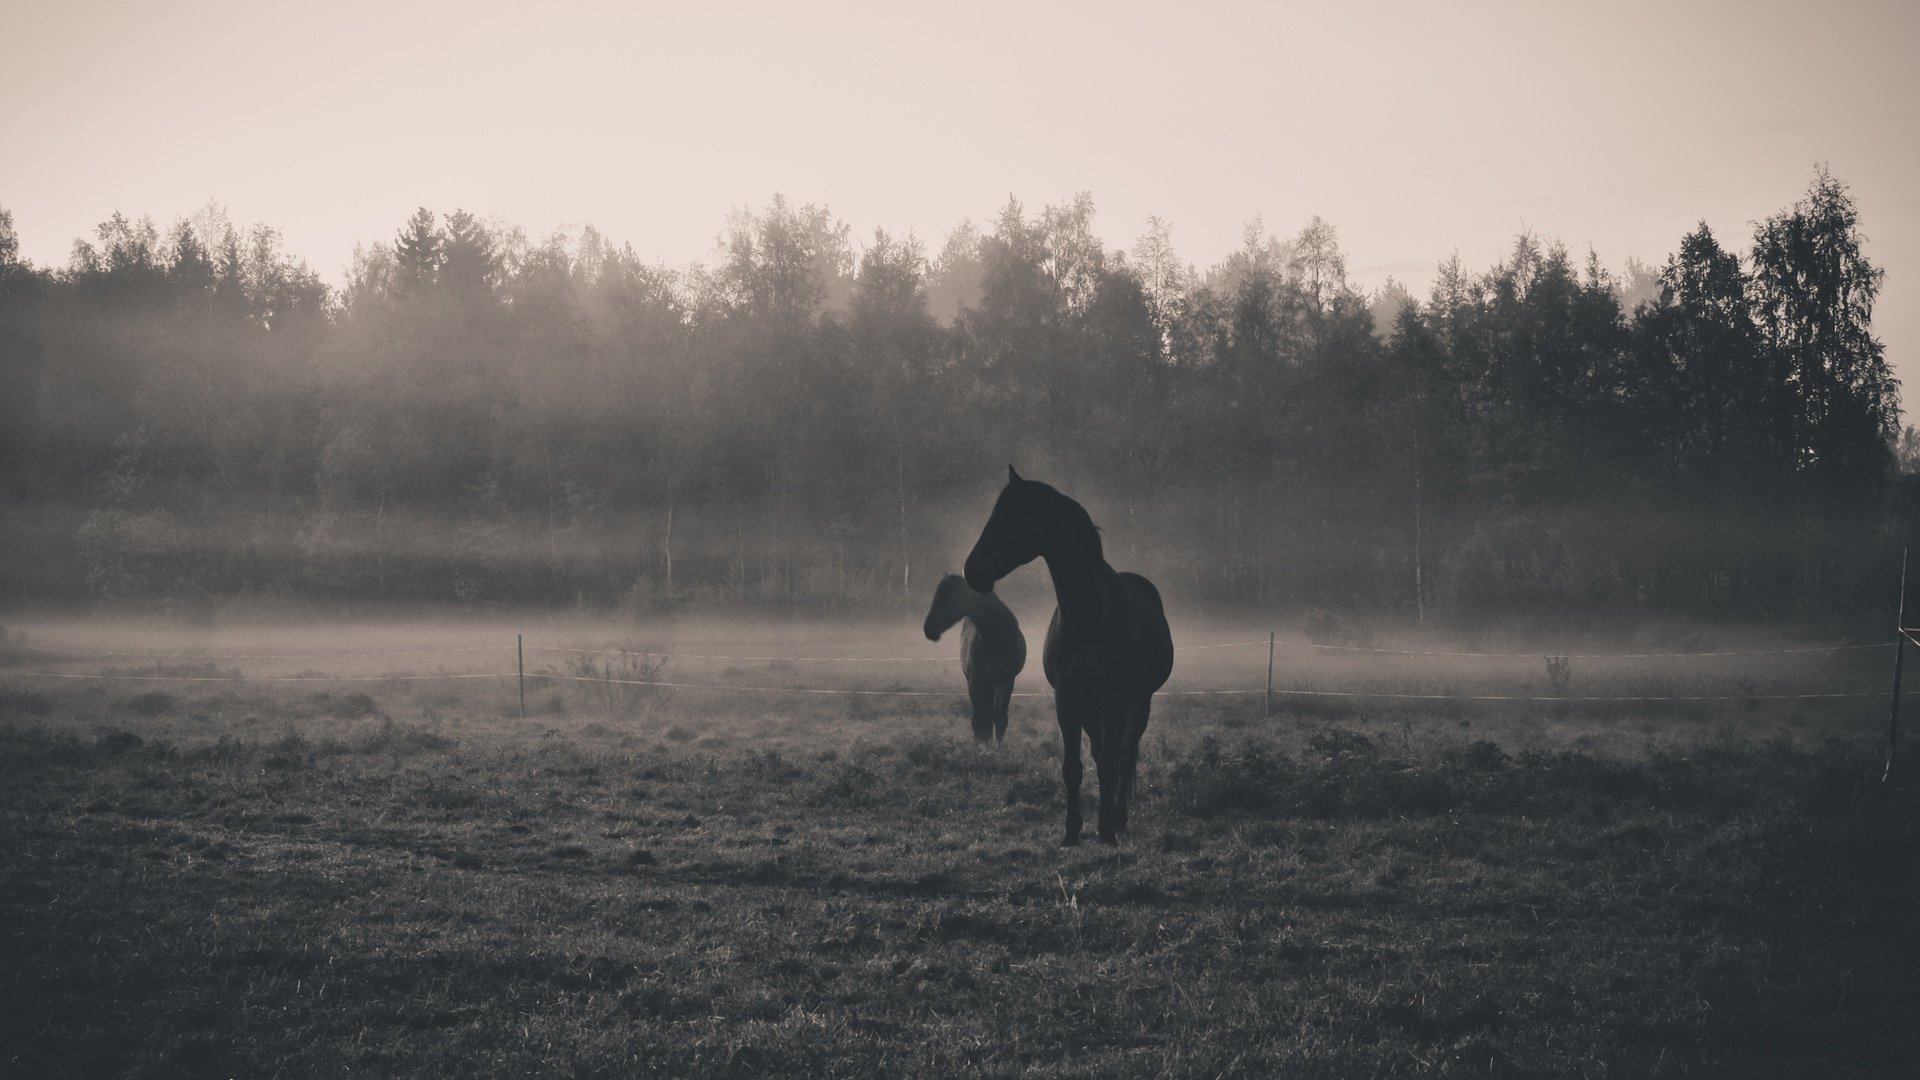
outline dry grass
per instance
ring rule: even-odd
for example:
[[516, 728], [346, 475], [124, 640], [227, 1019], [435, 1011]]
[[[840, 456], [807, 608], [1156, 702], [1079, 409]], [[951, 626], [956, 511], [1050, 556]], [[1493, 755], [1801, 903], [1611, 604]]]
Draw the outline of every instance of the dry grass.
[[[1920, 1057], [1910, 1002], [1920, 999], [1920, 792], [1909, 782], [1876, 799], [1878, 703], [1745, 703], [1667, 708], [1295, 701], [1266, 721], [1258, 698], [1168, 699], [1149, 736], [1134, 835], [1124, 849], [1062, 849], [1056, 738], [1043, 699], [1017, 702], [1005, 751], [979, 751], [967, 738], [963, 700], [615, 691], [602, 682], [533, 684], [523, 722], [509, 683], [272, 684], [249, 678], [227, 683], [0, 683], [0, 1075], [29, 1076], [503, 1075], [818, 1076], [1894, 1075]], [[937, 685], [939, 673], [712, 661], [729, 682]], [[1372, 677], [1411, 684], [1497, 682], [1507, 672], [1375, 663]], [[1607, 674], [1572, 660], [1574, 691], [1682, 675]], [[1196, 652], [1190, 674], [1238, 678], [1240, 668]], [[1878, 671], [1846, 668], [1768, 673], [1837, 681]], [[1360, 677], [1328, 667], [1295, 678]]]
[[565, 1074], [570, 1075], [1577, 1075], [1887, 1075], [1920, 1051], [1905, 1011], [1920, 989], [1911, 911], [1920, 891], [1920, 801], [1909, 786], [1877, 805], [1870, 752], [1860, 741], [1808, 747], [1703, 730], [1686, 750], [1617, 757], [1569, 749], [1517, 750], [1440, 720], [1419, 733], [1365, 720], [1287, 718], [1277, 730], [1195, 705], [1159, 733], [1128, 848], [1062, 850], [1055, 758], [1032, 713], [1007, 752], [981, 752], [941, 710], [851, 718], [817, 701], [810, 712], [709, 722], [665, 708], [646, 719], [471, 720], [325, 693], [275, 703], [243, 690], [184, 696], [152, 715], [64, 700], [0, 729], [0, 828], [10, 869], [0, 888], [0, 1037], [13, 1075]]

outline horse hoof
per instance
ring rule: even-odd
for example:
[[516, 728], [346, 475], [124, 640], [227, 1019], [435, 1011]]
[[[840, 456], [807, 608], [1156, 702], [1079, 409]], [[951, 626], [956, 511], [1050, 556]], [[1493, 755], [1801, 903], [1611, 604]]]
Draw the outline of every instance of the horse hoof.
[[1061, 845], [1063, 847], [1073, 847], [1078, 846], [1080, 837], [1070, 834], [1063, 838]]

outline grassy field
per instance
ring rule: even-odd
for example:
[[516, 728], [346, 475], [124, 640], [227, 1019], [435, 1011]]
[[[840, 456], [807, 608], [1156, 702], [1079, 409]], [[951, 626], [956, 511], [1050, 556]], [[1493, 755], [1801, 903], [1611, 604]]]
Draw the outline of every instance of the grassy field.
[[[1044, 697], [1018, 701], [1004, 750], [973, 747], [957, 698], [762, 694], [534, 679], [524, 722], [509, 682], [405, 680], [446, 658], [219, 659], [244, 633], [162, 660], [81, 655], [54, 629], [12, 644], [0, 696], [0, 1075], [47, 1076], [715, 1075], [1218, 1076], [1896, 1076], [1920, 1062], [1920, 789], [1877, 790], [1884, 701], [1772, 702], [1770, 688], [1842, 689], [1884, 680], [1884, 653], [1632, 666], [1573, 660], [1573, 694], [1729, 687], [1733, 702], [1592, 705], [1289, 699], [1268, 719], [1257, 696], [1168, 699], [1148, 736], [1134, 834], [1121, 849], [1062, 849], [1057, 739]], [[1283, 659], [1280, 685], [1366, 682], [1408, 691], [1550, 690], [1541, 660]], [[651, 673], [684, 681], [883, 689], [949, 686], [942, 664], [828, 665], [678, 658]], [[685, 635], [677, 648], [929, 656], [955, 646], [803, 630], [758, 641]], [[1175, 685], [1261, 684], [1265, 648], [1189, 653]], [[211, 682], [60, 681], [19, 672], [58, 670], [236, 680]], [[553, 653], [534, 670], [580, 673], [582, 658]], [[597, 659], [620, 675], [658, 664], [618, 654]], [[272, 673], [370, 682], [269, 683]], [[331, 634], [331, 652], [378, 636]], [[575, 627], [550, 639], [604, 643]]]

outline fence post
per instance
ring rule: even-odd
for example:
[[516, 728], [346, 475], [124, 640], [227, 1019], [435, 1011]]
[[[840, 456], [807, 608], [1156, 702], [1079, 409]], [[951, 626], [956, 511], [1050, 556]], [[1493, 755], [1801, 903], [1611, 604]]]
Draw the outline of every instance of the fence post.
[[1904, 647], [1908, 638], [1904, 615], [1909, 548], [1903, 548], [1903, 554], [1896, 622], [1896, 654], [1890, 710], [1886, 762], [1881, 783], [1885, 785], [1889, 783], [1897, 754], [1897, 747], [1899, 735], [1898, 722], [1900, 704]]
[[1263, 719], [1270, 719], [1273, 694], [1273, 675], [1275, 636], [1274, 632], [1270, 631], [1269, 640], [1269, 647]]
[[525, 690], [524, 681], [524, 655], [523, 634], [516, 634], [516, 644], [519, 696], [520, 718], [524, 721], [526, 717]]

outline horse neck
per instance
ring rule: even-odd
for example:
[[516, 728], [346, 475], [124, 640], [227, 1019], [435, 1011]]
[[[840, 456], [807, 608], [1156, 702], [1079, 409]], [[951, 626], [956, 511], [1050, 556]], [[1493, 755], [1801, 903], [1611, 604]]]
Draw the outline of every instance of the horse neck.
[[970, 597], [965, 605], [964, 616], [971, 620], [977, 633], [989, 640], [996, 640], [1008, 635], [1008, 632], [1017, 628], [1017, 624], [1010, 609], [991, 594], [977, 594]]
[[1111, 566], [1097, 553], [1092, 539], [1069, 535], [1057, 541], [1042, 554], [1052, 580], [1062, 623], [1068, 627], [1095, 626], [1107, 617], [1104, 599], [1106, 583], [1115, 576]]

